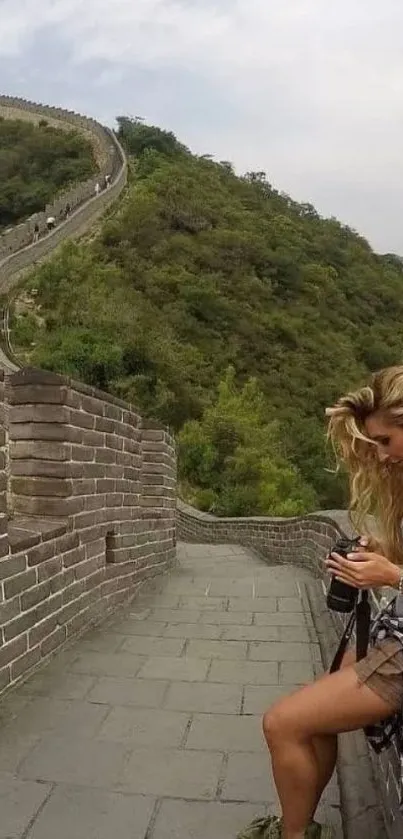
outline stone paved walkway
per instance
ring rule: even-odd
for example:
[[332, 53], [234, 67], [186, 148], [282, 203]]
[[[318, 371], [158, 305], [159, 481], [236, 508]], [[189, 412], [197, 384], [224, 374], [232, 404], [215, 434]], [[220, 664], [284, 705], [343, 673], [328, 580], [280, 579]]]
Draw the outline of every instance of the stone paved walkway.
[[[241, 547], [180, 545], [180, 567], [158, 585], [159, 592], [137, 602], [98, 631], [93, 631], [56, 659], [0, 705], [0, 839], [146, 839], [234, 839], [239, 829], [255, 816], [278, 807], [262, 733], [260, 715], [273, 700], [320, 672], [320, 658], [310, 615], [304, 612], [301, 588], [310, 575], [285, 567], [270, 568]], [[332, 781], [319, 815], [339, 826], [339, 801], [336, 781]]]

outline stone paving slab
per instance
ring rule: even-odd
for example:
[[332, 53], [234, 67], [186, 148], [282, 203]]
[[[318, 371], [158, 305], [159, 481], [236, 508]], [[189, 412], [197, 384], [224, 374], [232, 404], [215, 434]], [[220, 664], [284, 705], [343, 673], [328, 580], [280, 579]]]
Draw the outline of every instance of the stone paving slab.
[[128, 749], [124, 743], [97, 740], [93, 739], [66, 737], [53, 735], [41, 738], [33, 748], [29, 749], [26, 756], [19, 765], [19, 773], [21, 777], [33, 780], [41, 780], [58, 783], [76, 784], [82, 786], [109, 788], [116, 787], [126, 761]]
[[[168, 681], [148, 680], [137, 680], [134, 689], [133, 680], [126, 678], [116, 678], [107, 676], [97, 679], [87, 694], [88, 701], [117, 707], [124, 706], [136, 706], [142, 708], [160, 708], [170, 684]], [[189, 710], [186, 708], [179, 710]]]
[[207, 803], [209, 804], [164, 801], [159, 812], [152, 835], [152, 839], [190, 839], [233, 839], [243, 826], [247, 824], [257, 815], [263, 814], [265, 810], [249, 804]]
[[266, 752], [261, 754], [240, 753], [236, 754], [230, 754], [222, 791], [222, 799], [229, 801], [239, 801], [246, 799], [250, 802], [257, 802], [263, 805], [267, 804], [277, 805], [277, 795], [274, 784], [269, 756]]
[[185, 710], [196, 713], [213, 714], [241, 714], [243, 695], [242, 687], [239, 685], [207, 683], [200, 683], [172, 682], [169, 687], [165, 702], [165, 707], [176, 710]]
[[[261, 729], [261, 715], [270, 704], [321, 672], [320, 656], [311, 616], [304, 611], [303, 584], [311, 577], [300, 569], [270, 567], [240, 546], [179, 545], [180, 565], [171, 575], [157, 583], [155, 593], [142, 597], [102, 628], [90, 632], [73, 647], [66, 650], [0, 704], [0, 839], [108, 839], [114, 833], [121, 839], [235, 839], [237, 832], [255, 816], [279, 810], [269, 759]], [[333, 779], [321, 804], [321, 817], [340, 828], [338, 784]]]
[[52, 794], [43, 810], [39, 815], [29, 835], [33, 839], [92, 839], [109, 839], [118, 833], [119, 839], [143, 839], [154, 810], [155, 802], [152, 798], [93, 789], [69, 787], [57, 787]]
[[221, 661], [213, 660], [210, 668], [208, 679], [213, 682], [219, 682], [241, 684], [250, 684], [271, 685], [279, 683], [279, 665], [277, 661], [273, 662], [257, 662], [247, 661], [243, 662], [233, 661]]
[[122, 773], [119, 786], [124, 789], [162, 797], [170, 797], [190, 799], [215, 799], [223, 767], [224, 755], [218, 751], [202, 751], [178, 749], [163, 750], [159, 748], [152, 749], [136, 749], [132, 751]]
[[2, 839], [8, 837], [21, 836], [26, 827], [49, 795], [52, 789], [51, 785], [30, 781], [21, 780], [9, 775], [1, 774], [0, 779], [0, 835]]
[[218, 750], [225, 753], [242, 751], [250, 752], [266, 750], [261, 731], [261, 727], [255, 717], [249, 716], [219, 715], [203, 713], [205, 714], [195, 714], [192, 719], [186, 743], [186, 748], [208, 750]]

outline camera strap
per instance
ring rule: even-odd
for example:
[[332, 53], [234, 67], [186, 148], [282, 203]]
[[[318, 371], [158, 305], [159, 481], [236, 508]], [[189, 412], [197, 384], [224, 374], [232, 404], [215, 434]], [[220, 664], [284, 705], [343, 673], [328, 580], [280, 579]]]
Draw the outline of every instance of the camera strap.
[[337, 672], [340, 668], [342, 660], [356, 624], [356, 657], [358, 662], [367, 655], [370, 631], [371, 611], [368, 599], [368, 591], [365, 590], [361, 592], [361, 598], [357, 603], [355, 609], [350, 616], [329, 671], [331, 673]]
[[368, 598], [368, 591], [362, 591], [360, 599], [356, 606], [356, 645], [357, 661], [359, 661], [367, 655], [369, 641], [371, 617], [371, 610]]

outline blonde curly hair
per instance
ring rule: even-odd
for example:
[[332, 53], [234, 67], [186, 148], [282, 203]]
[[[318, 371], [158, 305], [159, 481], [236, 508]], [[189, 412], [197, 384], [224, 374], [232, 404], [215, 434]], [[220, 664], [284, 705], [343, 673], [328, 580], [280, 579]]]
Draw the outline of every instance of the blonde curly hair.
[[[376, 412], [385, 424], [403, 426], [403, 366], [395, 366], [373, 374], [370, 384], [339, 399], [335, 406], [326, 409], [326, 415], [329, 419], [327, 436], [334, 449], [338, 470], [343, 463], [349, 473], [350, 499], [349, 512], [351, 522], [357, 533], [370, 536], [371, 547], [381, 549], [389, 559], [403, 565], [403, 541], [402, 530], [403, 508], [403, 466], [389, 461], [381, 462], [378, 455], [377, 444], [366, 435], [365, 421]], [[374, 516], [380, 529], [381, 543], [373, 536], [368, 518], [370, 514]]]

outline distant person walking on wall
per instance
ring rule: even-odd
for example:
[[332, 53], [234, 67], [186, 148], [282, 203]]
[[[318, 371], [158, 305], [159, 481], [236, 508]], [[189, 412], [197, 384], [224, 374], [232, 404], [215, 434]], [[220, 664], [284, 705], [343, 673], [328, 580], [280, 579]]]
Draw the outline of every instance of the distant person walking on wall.
[[95, 185], [94, 192], [95, 192], [95, 196], [98, 196], [100, 194], [101, 188], [99, 183], [98, 181]]
[[38, 223], [35, 223], [33, 234], [32, 242], [34, 243], [38, 241], [39, 237], [39, 227]]
[[46, 224], [48, 232], [51, 232], [55, 227], [56, 221], [54, 216], [49, 216], [47, 219]]
[[111, 183], [111, 178], [110, 174], [106, 174], [105, 177], [105, 187], [106, 189], [110, 187]]
[[66, 207], [61, 209], [60, 212], [60, 220], [63, 221], [67, 219], [70, 213], [70, 205], [68, 204], [67, 203]]

